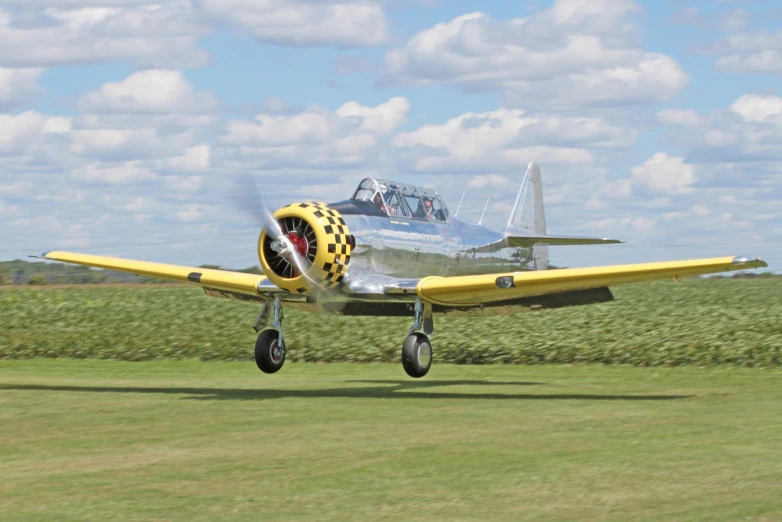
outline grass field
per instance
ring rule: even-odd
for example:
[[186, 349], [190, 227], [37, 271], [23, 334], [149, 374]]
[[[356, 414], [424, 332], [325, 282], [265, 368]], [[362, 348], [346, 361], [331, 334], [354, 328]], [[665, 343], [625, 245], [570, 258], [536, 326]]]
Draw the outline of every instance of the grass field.
[[56, 360], [0, 361], [0, 517], [4, 521], [31, 520], [519, 520], [628, 521], [782, 520], [782, 371], [733, 368], [637, 368], [609, 366], [436, 366], [425, 380], [409, 380], [397, 364], [292, 364], [274, 376], [261, 375], [251, 363], [176, 361], [139, 362]]
[[[615, 288], [616, 302], [492, 318], [436, 318], [434, 335], [435, 363], [609, 363], [653, 366], [672, 365], [731, 365], [768, 367], [782, 365], [782, 279], [732, 280], [694, 280], [633, 285]], [[161, 287], [146, 285], [125, 287], [44, 287], [37, 289], [13, 287], [0, 290], [0, 358], [59, 357], [120, 359], [124, 360], [189, 359], [251, 360], [255, 336], [251, 327], [259, 307], [205, 296], [198, 287]], [[398, 362], [402, 342], [412, 320], [407, 318], [362, 318], [324, 316], [287, 311], [285, 324], [290, 360], [317, 362]]]

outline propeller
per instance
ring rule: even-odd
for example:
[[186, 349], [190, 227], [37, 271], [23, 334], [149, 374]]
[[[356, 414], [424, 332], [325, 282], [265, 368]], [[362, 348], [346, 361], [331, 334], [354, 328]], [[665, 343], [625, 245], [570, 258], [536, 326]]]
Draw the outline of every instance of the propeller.
[[298, 247], [282, 229], [279, 222], [273, 216], [266, 204], [260, 187], [257, 181], [247, 174], [243, 174], [237, 180], [235, 191], [235, 197], [245, 211], [256, 219], [262, 229], [265, 229], [267, 235], [273, 239], [271, 247], [277, 254], [291, 262], [298, 272], [315, 287], [321, 290], [325, 289], [320, 283], [312, 278], [309, 274], [312, 267], [311, 261], [301, 254]]

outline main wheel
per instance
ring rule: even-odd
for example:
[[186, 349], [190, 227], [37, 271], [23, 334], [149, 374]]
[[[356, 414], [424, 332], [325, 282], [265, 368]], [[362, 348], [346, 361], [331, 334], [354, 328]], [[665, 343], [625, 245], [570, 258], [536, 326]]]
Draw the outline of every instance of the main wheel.
[[270, 374], [279, 371], [284, 364], [286, 352], [284, 342], [279, 342], [279, 332], [274, 329], [262, 330], [258, 337], [255, 346], [255, 360], [258, 367], [262, 372]]
[[405, 339], [402, 350], [402, 362], [404, 370], [410, 377], [417, 378], [425, 376], [428, 372], [431, 366], [432, 360], [432, 347], [428, 337], [422, 333], [412, 333]]

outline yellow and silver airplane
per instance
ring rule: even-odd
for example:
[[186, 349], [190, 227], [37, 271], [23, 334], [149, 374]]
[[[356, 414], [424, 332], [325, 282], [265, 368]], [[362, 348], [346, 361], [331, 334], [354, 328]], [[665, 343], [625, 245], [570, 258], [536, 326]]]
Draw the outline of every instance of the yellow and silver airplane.
[[293, 203], [270, 213], [258, 197], [245, 190], [252, 200], [247, 206], [260, 218], [261, 228], [257, 249], [263, 275], [182, 266], [59, 251], [41, 254], [46, 259], [200, 284], [207, 295], [258, 303], [263, 306], [253, 326], [258, 335], [255, 347], [256, 364], [264, 373], [274, 373], [284, 365], [286, 349], [283, 334], [283, 307], [313, 312], [345, 315], [410, 316], [414, 320], [402, 345], [402, 363], [407, 375], [417, 378], [428, 374], [432, 361], [433, 315], [489, 315], [510, 314], [533, 309], [597, 303], [614, 299], [608, 286], [660, 279], [677, 278], [768, 266], [762, 260], [748, 257], [725, 257], [680, 261], [548, 270], [548, 246], [620, 243], [614, 239], [548, 235], [546, 230], [540, 169], [533, 161], [528, 167], [506, 227], [501, 231], [463, 221], [451, 214], [439, 194], [433, 190], [377, 179], [363, 179], [350, 199], [335, 203], [309, 202]]

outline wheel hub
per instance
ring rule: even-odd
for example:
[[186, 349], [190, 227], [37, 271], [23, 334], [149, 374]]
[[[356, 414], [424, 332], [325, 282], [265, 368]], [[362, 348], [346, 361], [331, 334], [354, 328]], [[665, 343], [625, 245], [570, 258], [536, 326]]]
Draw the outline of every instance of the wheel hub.
[[430, 343], [422, 342], [418, 347], [418, 356], [419, 364], [424, 368], [428, 367], [431, 362], [432, 354], [432, 349]]
[[274, 362], [277, 363], [281, 360], [285, 352], [284, 346], [280, 345], [280, 343], [276, 340], [270, 345], [271, 356]]

